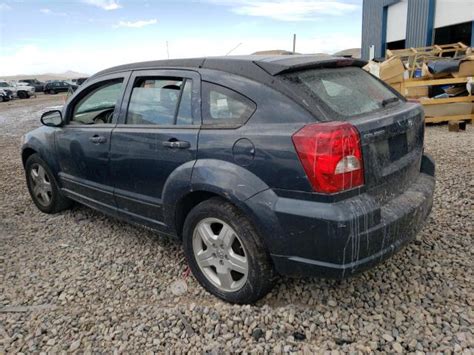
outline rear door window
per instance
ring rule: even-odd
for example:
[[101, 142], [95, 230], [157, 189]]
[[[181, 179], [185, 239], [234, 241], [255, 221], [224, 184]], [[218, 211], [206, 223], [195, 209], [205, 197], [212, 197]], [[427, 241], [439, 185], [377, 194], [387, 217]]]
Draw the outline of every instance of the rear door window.
[[244, 123], [249, 119], [256, 109], [255, 103], [246, 97], [234, 91], [219, 85], [207, 82], [202, 82], [203, 94], [203, 123], [207, 125], [232, 125], [232, 126], [245, 124]]
[[193, 124], [191, 98], [191, 94], [192, 80], [180, 78], [154, 78], [137, 78], [133, 88], [129, 104], [126, 123], [130, 125], [172, 125], [176, 124], [181, 125], [189, 125]]
[[328, 114], [336, 119], [341, 119], [346, 120], [352, 117], [370, 113], [384, 108], [390, 105], [397, 104], [400, 100], [398, 96], [369, 74], [362, 69], [354, 67], [347, 67], [347, 68], [313, 69], [296, 72], [283, 75], [284, 80], [289, 84], [296, 87], [310, 95]]

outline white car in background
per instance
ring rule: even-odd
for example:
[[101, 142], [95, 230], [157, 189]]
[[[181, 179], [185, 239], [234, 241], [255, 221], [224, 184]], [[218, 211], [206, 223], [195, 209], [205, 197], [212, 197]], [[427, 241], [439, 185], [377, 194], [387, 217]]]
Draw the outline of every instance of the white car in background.
[[14, 97], [17, 97], [21, 99], [25, 99], [35, 95], [35, 88], [25, 83], [20, 82], [14, 83], [9, 82], [5, 81], [0, 81], [0, 89], [7, 91], [11, 91]]

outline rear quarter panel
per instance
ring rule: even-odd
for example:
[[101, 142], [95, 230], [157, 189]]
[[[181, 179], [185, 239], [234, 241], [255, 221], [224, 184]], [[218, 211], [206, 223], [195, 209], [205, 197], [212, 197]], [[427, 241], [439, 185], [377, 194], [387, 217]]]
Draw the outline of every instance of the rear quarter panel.
[[[283, 94], [267, 86], [242, 77], [211, 70], [201, 70], [202, 80], [213, 82], [231, 89], [247, 97], [256, 103], [257, 108], [246, 124], [236, 129], [227, 129], [207, 127], [201, 129], [199, 139], [198, 160], [205, 159], [228, 162], [243, 168], [259, 178], [268, 188], [307, 191], [312, 191], [293, 145], [291, 136], [307, 123], [314, 122], [315, 118], [308, 112]], [[247, 150], [239, 148], [239, 143], [245, 139]]]

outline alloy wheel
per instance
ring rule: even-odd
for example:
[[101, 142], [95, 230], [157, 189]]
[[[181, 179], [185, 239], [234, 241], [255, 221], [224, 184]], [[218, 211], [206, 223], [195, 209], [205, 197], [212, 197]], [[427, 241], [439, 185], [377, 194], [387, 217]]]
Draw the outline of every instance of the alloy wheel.
[[33, 194], [36, 199], [42, 206], [46, 207], [51, 204], [52, 196], [52, 188], [50, 180], [45, 170], [42, 166], [38, 164], [33, 164], [30, 171], [30, 175], [32, 186], [32, 190]]
[[211, 283], [221, 291], [230, 292], [234, 292], [240, 290], [245, 284], [247, 280], [249, 268], [248, 259], [243, 244], [238, 236], [231, 226], [222, 220], [215, 218], [205, 218], [198, 223], [195, 228], [193, 234], [193, 249], [194, 257], [201, 271]]

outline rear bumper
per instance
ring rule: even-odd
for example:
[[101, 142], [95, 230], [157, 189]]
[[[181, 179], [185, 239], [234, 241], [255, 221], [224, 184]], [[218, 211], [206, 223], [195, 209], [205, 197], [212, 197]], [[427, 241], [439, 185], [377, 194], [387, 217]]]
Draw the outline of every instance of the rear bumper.
[[285, 275], [314, 276], [332, 278], [345, 278], [374, 266], [392, 255], [412, 240], [421, 229], [431, 210], [435, 185], [433, 160], [427, 156], [423, 156], [420, 172], [416, 180], [401, 194], [388, 201], [380, 207], [374, 197], [367, 193], [336, 203], [324, 203], [276, 197], [272, 208], [282, 237], [276, 237], [277, 233], [266, 239], [277, 272]]

